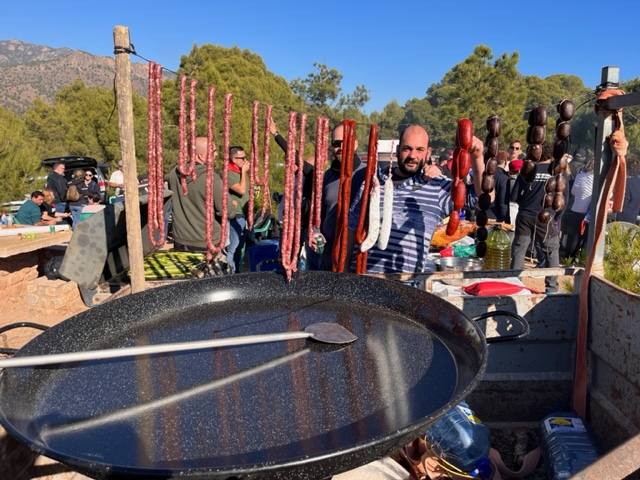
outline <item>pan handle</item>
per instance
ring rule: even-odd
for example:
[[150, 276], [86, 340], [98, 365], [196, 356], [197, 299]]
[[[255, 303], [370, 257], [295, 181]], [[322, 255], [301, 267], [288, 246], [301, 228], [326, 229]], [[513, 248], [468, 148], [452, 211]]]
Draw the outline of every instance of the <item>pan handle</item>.
[[[31, 322], [17, 322], [9, 324], [0, 327], [0, 334], [18, 328], [32, 328], [44, 331], [50, 327], [48, 326]], [[16, 354], [19, 349], [8, 348], [0, 348], [0, 354], [10, 355], [12, 356]]]
[[495, 311], [487, 312], [473, 318], [474, 322], [488, 318], [503, 316], [510, 317], [515, 320], [521, 325], [521, 331], [514, 334], [508, 334], [486, 338], [486, 343], [496, 343], [510, 341], [520, 339], [526, 337], [530, 332], [530, 327], [528, 321], [518, 314], [504, 310], [497, 310]]

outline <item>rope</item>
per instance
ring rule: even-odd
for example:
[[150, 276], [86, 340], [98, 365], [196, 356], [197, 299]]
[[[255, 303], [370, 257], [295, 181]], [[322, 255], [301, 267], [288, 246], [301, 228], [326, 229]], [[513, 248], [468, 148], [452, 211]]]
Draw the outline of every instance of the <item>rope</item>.
[[[624, 185], [626, 178], [626, 166], [625, 157], [628, 143], [624, 135], [624, 127], [621, 110], [613, 113], [615, 117], [614, 130], [610, 138], [613, 156], [598, 201], [598, 208], [592, 224], [594, 229], [594, 236], [593, 247], [587, 259], [583, 278], [580, 287], [579, 322], [576, 343], [576, 361], [572, 402], [574, 410], [584, 419], [586, 414], [587, 380], [587, 344], [589, 312], [589, 284], [595, 265], [596, 247], [601, 240], [605, 230], [609, 198], [613, 195], [614, 200], [613, 211], [621, 211], [624, 198]], [[625, 94], [622, 90], [615, 89], [602, 91], [598, 96], [599, 101], [613, 96]]]

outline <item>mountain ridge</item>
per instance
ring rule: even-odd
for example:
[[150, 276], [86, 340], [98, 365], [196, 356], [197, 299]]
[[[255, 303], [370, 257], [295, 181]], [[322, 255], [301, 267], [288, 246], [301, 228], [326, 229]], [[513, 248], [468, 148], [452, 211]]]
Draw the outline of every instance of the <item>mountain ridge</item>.
[[[58, 48], [35, 44], [13, 39], [11, 40], [0, 40], [0, 105], [16, 113], [24, 113], [37, 98], [51, 104], [59, 90], [79, 79], [87, 85], [113, 89], [115, 70], [115, 63], [113, 57], [99, 56], [80, 50], [64, 47]], [[147, 68], [146, 64], [132, 62], [131, 77], [133, 90], [144, 97], [147, 93]]]

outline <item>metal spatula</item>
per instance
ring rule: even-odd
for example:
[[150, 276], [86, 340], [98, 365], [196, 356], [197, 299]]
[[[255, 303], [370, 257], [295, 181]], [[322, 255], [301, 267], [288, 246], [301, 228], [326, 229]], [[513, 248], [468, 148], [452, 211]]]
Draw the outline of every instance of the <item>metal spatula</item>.
[[13, 358], [0, 360], [0, 368], [19, 367], [29, 367], [64, 363], [110, 359], [124, 357], [198, 350], [205, 349], [266, 343], [308, 338], [321, 343], [336, 344], [342, 345], [354, 342], [358, 338], [349, 331], [337, 323], [320, 322], [307, 326], [304, 331], [288, 332], [234, 337], [143, 346], [66, 353]]

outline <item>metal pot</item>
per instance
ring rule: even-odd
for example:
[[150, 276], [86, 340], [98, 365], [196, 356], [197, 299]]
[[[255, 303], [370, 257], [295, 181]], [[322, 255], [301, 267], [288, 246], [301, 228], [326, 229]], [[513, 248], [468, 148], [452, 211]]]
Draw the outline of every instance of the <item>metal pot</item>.
[[479, 271], [483, 269], [483, 263], [481, 259], [469, 257], [440, 257], [433, 262], [436, 264], [437, 271]]
[[360, 338], [346, 347], [328, 346], [301, 340], [241, 347], [32, 368], [6, 369], [0, 373], [0, 422], [7, 431], [33, 449], [96, 478], [258, 478], [301, 479], [324, 478], [382, 456], [418, 436], [433, 421], [465, 397], [475, 386], [484, 372], [488, 353], [484, 336], [476, 324], [453, 305], [427, 292], [378, 278], [326, 272], [305, 272], [287, 283], [280, 274], [271, 272], [236, 275], [179, 283], [111, 301], [80, 314], [42, 333], [16, 354], [22, 356], [299, 330], [317, 321], [336, 321]]

